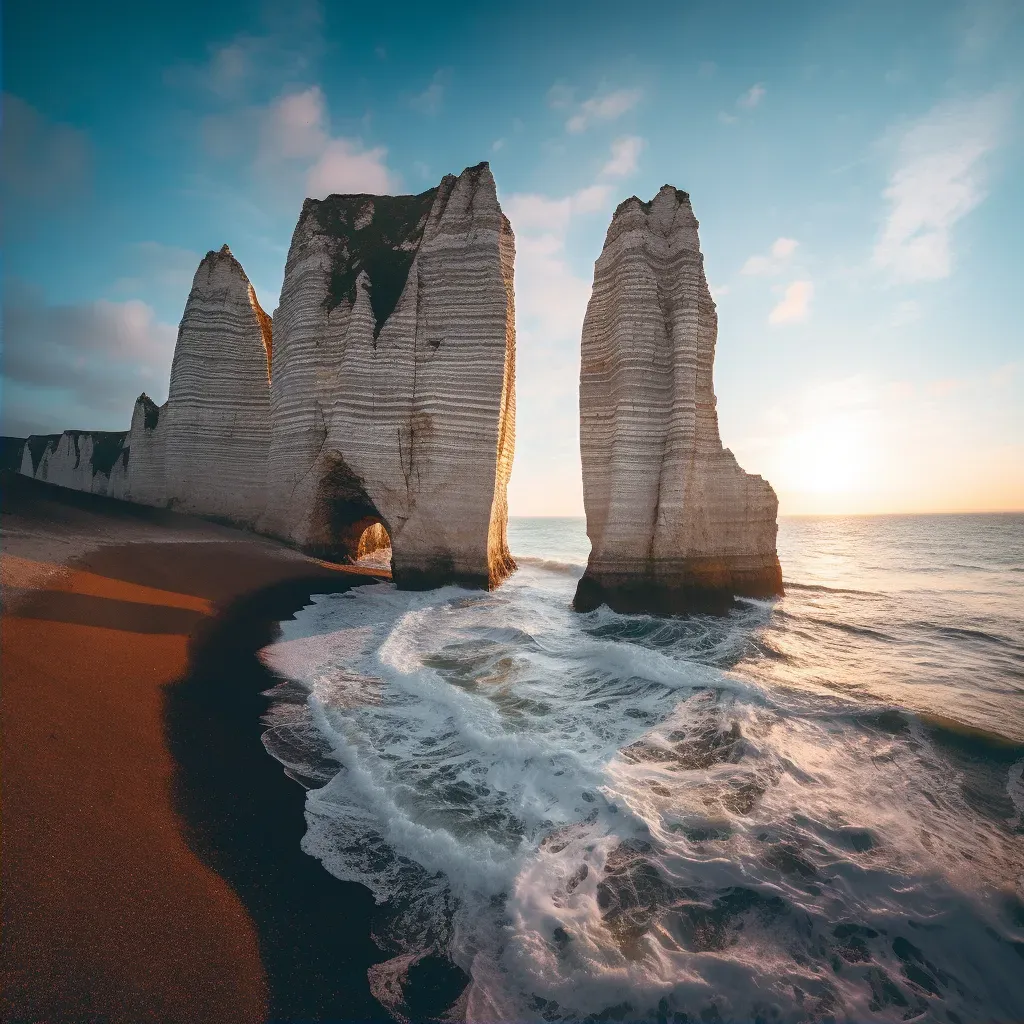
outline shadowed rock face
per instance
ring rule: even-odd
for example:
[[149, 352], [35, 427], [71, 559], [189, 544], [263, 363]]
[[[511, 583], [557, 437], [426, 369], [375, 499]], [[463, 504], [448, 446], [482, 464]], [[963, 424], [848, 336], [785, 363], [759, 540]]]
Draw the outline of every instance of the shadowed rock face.
[[381, 520], [392, 538], [394, 576], [401, 587], [428, 587], [453, 581], [493, 587], [515, 568], [506, 543], [506, 489], [514, 446], [514, 377], [513, 234], [499, 207], [489, 167], [482, 163], [416, 197], [338, 196], [306, 201], [292, 240], [275, 326], [272, 378], [272, 435], [268, 468], [267, 510], [260, 527], [322, 554], [348, 553], [367, 525]]
[[669, 613], [727, 608], [735, 595], [766, 596], [782, 593], [781, 571], [776, 552], [777, 497], [762, 477], [745, 473], [720, 441], [712, 376], [718, 317], [704, 275], [696, 223], [687, 194], [666, 185], [649, 204], [631, 197], [617, 208], [595, 269], [594, 286], [583, 327], [580, 404], [584, 498], [592, 552], [573, 605], [584, 612], [604, 603], [619, 611]]
[[49, 483], [110, 497], [123, 498], [126, 492], [128, 455], [125, 432], [91, 432], [71, 430], [62, 434], [29, 436], [23, 448], [20, 469], [21, 473]]

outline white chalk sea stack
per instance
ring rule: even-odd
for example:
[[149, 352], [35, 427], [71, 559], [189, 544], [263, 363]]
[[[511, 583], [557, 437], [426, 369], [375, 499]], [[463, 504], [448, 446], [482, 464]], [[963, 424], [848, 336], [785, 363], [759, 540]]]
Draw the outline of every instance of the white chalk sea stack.
[[400, 587], [429, 587], [451, 582], [493, 587], [515, 569], [506, 541], [506, 491], [514, 451], [514, 236], [498, 204], [490, 168], [483, 162], [417, 196], [335, 195], [305, 202], [288, 254], [279, 308], [275, 310], [270, 451], [267, 479], [267, 510], [259, 528], [326, 555], [353, 554], [365, 527], [382, 521], [391, 537], [393, 574]]
[[631, 197], [616, 209], [595, 269], [594, 286], [583, 326], [580, 393], [582, 466], [587, 527], [592, 549], [587, 569], [578, 586], [574, 606], [584, 612], [605, 603], [617, 611], [675, 613], [728, 607], [735, 595], [766, 596], [782, 593], [781, 570], [776, 551], [778, 499], [767, 480], [744, 472], [720, 439], [712, 377], [718, 318], [705, 278], [696, 222], [687, 193], [666, 185], [650, 203]]

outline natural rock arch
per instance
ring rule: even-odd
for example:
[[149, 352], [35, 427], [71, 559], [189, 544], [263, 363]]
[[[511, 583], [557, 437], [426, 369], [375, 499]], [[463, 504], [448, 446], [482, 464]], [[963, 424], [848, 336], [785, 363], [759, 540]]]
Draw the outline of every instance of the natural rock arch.
[[323, 558], [341, 561], [353, 561], [383, 546], [380, 533], [376, 530], [368, 536], [368, 531], [375, 526], [382, 526], [389, 547], [391, 543], [391, 530], [367, 492], [364, 482], [346, 463], [340, 452], [330, 450], [318, 463], [319, 479], [315, 486], [309, 522], [309, 539], [304, 547], [309, 552]]

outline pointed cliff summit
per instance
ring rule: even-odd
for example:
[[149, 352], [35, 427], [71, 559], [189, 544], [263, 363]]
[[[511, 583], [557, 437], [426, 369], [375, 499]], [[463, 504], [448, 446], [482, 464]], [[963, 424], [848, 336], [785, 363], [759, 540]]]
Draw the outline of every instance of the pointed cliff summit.
[[264, 511], [267, 452], [270, 440], [270, 388], [269, 367], [272, 348], [272, 320], [261, 307], [248, 277], [226, 244], [218, 251], [209, 251], [198, 266], [179, 327], [172, 364], [167, 402], [159, 408], [145, 394], [137, 400], [130, 433], [129, 488], [132, 500], [221, 518], [252, 526]]
[[442, 179], [438, 187], [414, 196], [337, 195], [305, 202], [291, 242], [274, 330], [272, 419], [267, 512], [260, 528], [327, 555], [352, 554], [365, 527], [382, 521], [391, 537], [393, 575], [400, 587], [427, 587], [455, 582], [493, 587], [515, 569], [506, 541], [506, 492], [514, 448], [514, 236], [498, 204], [490, 167], [483, 163]]
[[583, 326], [580, 401], [584, 500], [592, 549], [586, 573], [579, 583], [573, 607], [586, 612], [605, 602], [616, 611], [670, 613], [727, 608], [735, 595], [766, 596], [782, 593], [781, 571], [776, 551], [777, 497], [762, 477], [745, 473], [720, 440], [712, 378], [718, 319], [704, 274], [696, 221], [688, 194], [666, 184], [650, 203], [631, 197], [616, 209], [595, 269], [594, 286]]

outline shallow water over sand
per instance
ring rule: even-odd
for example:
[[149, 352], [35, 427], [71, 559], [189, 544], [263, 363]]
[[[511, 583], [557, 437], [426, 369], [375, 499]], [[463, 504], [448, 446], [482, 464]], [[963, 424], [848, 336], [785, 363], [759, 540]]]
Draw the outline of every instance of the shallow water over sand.
[[401, 594], [386, 583], [317, 599], [289, 622], [264, 658], [283, 678], [265, 744], [308, 789], [306, 849], [337, 877], [365, 882], [380, 902], [375, 936], [391, 959], [370, 972], [375, 993], [399, 1016], [408, 967], [426, 952], [447, 955], [472, 977], [456, 1011], [469, 1020], [1020, 1020], [1024, 1015], [1024, 516], [783, 519], [779, 543], [788, 596], [776, 603], [743, 601], [729, 617], [664, 620], [599, 611], [579, 616], [568, 609], [588, 548], [581, 520], [513, 520], [509, 538], [521, 570], [494, 594], [452, 589]]

